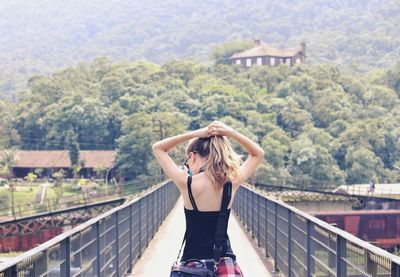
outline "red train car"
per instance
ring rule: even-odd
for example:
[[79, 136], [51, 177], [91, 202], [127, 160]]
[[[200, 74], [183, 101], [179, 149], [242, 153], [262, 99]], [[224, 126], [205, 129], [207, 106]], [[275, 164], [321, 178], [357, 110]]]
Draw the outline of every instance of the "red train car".
[[[63, 218], [59, 217], [46, 221], [37, 221], [33, 220], [24, 224], [10, 222], [7, 226], [3, 226], [0, 229], [0, 253], [5, 253], [13, 251], [27, 251], [47, 241], [60, 234], [64, 231], [64, 227], [69, 229], [70, 225], [62, 227]], [[81, 223], [86, 221], [92, 218], [92, 216], [87, 215], [85, 216], [76, 216], [68, 223], [72, 223], [71, 228], [73, 228]], [[19, 235], [19, 227], [24, 229]]]
[[40, 244], [41, 244], [62, 233], [64, 228], [60, 227], [53, 227], [49, 226], [49, 229], [41, 230], [29, 234], [25, 234], [21, 236], [15, 235], [3, 237], [0, 237], [0, 252], [3, 253], [18, 251], [27, 251], [35, 247]]
[[334, 226], [346, 231], [363, 240], [385, 249], [390, 250], [397, 246], [400, 246], [400, 210], [361, 210], [359, 211], [337, 212], [326, 212], [310, 213], [314, 216]]

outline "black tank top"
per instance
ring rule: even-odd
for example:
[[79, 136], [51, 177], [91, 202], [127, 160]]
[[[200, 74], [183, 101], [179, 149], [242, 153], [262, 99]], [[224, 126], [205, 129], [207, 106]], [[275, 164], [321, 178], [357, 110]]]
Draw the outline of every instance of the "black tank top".
[[[194, 210], [184, 209], [186, 222], [186, 240], [183, 254], [181, 260], [184, 261], [191, 259], [213, 259], [213, 249], [217, 224], [219, 211], [199, 211], [195, 202], [194, 199], [191, 188], [191, 178], [189, 175], [187, 184], [188, 188], [189, 198], [193, 206]], [[221, 257], [226, 256], [236, 258], [231, 248], [226, 228], [224, 234], [225, 241], [223, 245], [222, 253]], [[230, 209], [228, 209], [228, 216], [225, 220], [229, 221]], [[228, 227], [228, 222], [224, 225]]]

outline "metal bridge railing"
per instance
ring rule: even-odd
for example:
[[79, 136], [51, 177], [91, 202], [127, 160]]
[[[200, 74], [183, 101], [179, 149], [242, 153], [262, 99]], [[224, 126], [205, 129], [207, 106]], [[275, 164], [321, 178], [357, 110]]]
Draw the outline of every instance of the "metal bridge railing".
[[115, 276], [119, 277], [131, 271], [133, 265], [141, 255], [159, 227], [178, 199], [179, 192], [173, 182], [167, 182], [150, 190], [139, 198], [128, 202], [82, 224], [11, 260], [0, 264], [0, 277], [43, 277], [50, 277], [95, 276], [104, 277]]
[[350, 276], [385, 276], [396, 277], [400, 276], [400, 257], [391, 254], [327, 223], [309, 215], [283, 202], [264, 196], [249, 187], [242, 187], [237, 191], [233, 208], [238, 216], [257, 241], [259, 246], [265, 250], [266, 255], [272, 259], [274, 264], [274, 270], [288, 277], [335, 276], [339, 277]]

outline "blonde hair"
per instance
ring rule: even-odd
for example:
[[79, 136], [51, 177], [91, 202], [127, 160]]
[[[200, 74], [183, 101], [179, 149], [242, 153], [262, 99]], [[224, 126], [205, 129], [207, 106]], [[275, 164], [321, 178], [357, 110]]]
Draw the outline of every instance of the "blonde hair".
[[194, 152], [198, 153], [202, 157], [206, 157], [207, 159], [204, 170], [210, 177], [215, 188], [221, 188], [226, 181], [234, 179], [238, 176], [241, 162], [240, 156], [235, 152], [228, 138], [221, 136], [212, 136], [214, 137], [202, 138], [196, 138], [188, 145], [187, 153]]

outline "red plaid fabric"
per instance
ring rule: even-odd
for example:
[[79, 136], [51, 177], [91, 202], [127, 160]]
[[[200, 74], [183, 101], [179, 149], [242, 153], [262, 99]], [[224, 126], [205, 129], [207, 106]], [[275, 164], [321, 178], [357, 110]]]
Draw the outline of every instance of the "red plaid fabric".
[[[239, 266], [235, 260], [229, 257], [222, 257], [219, 262], [217, 266], [217, 271], [216, 276], [221, 277], [243, 277], [243, 274]], [[214, 270], [214, 261], [211, 259], [201, 259], [203, 260], [198, 260], [190, 261], [186, 263], [186, 266], [198, 268], [202, 268], [205, 267], [211, 270]]]

